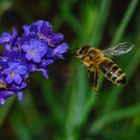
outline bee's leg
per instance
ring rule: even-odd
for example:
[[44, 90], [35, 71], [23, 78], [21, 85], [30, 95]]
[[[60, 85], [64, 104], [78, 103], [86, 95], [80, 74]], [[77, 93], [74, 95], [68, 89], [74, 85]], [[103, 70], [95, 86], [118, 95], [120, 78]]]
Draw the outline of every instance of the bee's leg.
[[94, 88], [97, 93], [98, 91], [98, 72], [99, 71], [95, 70], [94, 81], [93, 88]]
[[90, 79], [90, 82], [93, 88], [97, 93], [98, 91], [98, 72], [95, 68], [94, 71], [92, 71], [88, 70]]

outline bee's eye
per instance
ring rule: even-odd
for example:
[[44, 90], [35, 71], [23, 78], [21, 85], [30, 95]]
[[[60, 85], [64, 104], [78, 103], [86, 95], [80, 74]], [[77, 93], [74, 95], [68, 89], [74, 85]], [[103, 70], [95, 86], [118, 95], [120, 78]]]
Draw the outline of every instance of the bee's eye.
[[89, 46], [83, 46], [79, 52], [80, 56], [82, 54], [88, 53], [87, 52], [89, 48]]

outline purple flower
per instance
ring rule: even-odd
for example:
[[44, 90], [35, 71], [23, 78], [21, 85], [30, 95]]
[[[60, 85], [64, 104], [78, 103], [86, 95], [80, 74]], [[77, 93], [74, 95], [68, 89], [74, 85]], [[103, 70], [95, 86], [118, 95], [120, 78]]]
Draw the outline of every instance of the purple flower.
[[33, 60], [33, 62], [39, 63], [40, 62], [42, 57], [44, 57], [45, 53], [46, 55], [47, 49], [47, 44], [45, 44], [45, 43], [40, 41], [36, 39], [30, 39], [30, 41], [29, 45], [27, 44], [28, 45], [23, 45], [21, 46], [22, 50], [27, 54], [25, 56], [28, 61]]
[[12, 95], [13, 94], [15, 93], [13, 91], [9, 91], [3, 90], [1, 91], [0, 92], [0, 106], [4, 105], [6, 101], [6, 99]]
[[47, 42], [49, 46], [53, 47], [62, 41], [64, 38], [63, 34], [59, 33], [54, 33], [50, 35], [49, 35], [47, 39]]
[[18, 92], [26, 88], [27, 87], [27, 83], [26, 82], [22, 82], [22, 83], [18, 85], [14, 83], [10, 84], [8, 88], [8, 89], [17, 93]]
[[6, 76], [6, 82], [9, 84], [13, 82], [15, 82], [17, 84], [22, 84], [20, 83], [24, 80], [23, 79], [22, 77], [28, 74], [27, 71], [27, 67], [23, 65], [19, 64], [21, 63], [9, 62], [8, 65], [9, 67], [5, 69], [3, 70], [5, 71], [3, 71]]
[[[40, 28], [40, 32], [43, 36], [44, 34], [44, 37], [48, 37], [52, 32], [52, 27], [49, 22], [43, 22], [43, 23], [40, 27], [38, 26]], [[38, 24], [38, 22], [35, 23]]]
[[2, 90], [4, 91], [0, 91], [0, 98], [6, 99], [7, 98], [13, 94], [13, 92], [11, 91]]
[[45, 68], [49, 65], [53, 63], [54, 63], [54, 59], [43, 59], [41, 63], [40, 62], [40, 67]]
[[[1, 57], [0, 55], [0, 70], [2, 70], [8, 66], [7, 64], [8, 60], [8, 57]], [[0, 75], [1, 75], [2, 71], [1, 71]], [[0, 76], [0, 77], [1, 77], [2, 76]]]
[[68, 47], [67, 43], [62, 43], [62, 44], [57, 46], [53, 51], [54, 55], [56, 56], [60, 59], [64, 59], [64, 57], [62, 55], [66, 52], [68, 51]]
[[[3, 106], [5, 104], [6, 100], [4, 98], [0, 98], [0, 106]], [[0, 92], [0, 94], [1, 94], [1, 93]]]
[[[0, 91], [0, 106], [3, 106], [5, 103], [7, 98], [14, 94], [16, 94], [12, 91], [10, 91], [6, 90], [8, 91], [4, 90], [2, 91]], [[18, 92], [17, 95], [20, 102], [22, 99], [22, 92]]]
[[3, 51], [3, 55], [1, 56], [0, 57], [0, 105], [3, 105], [10, 96], [14, 94], [17, 94], [19, 100], [21, 100], [23, 96], [22, 94], [22, 90], [26, 88], [27, 88], [27, 83], [26, 81], [31, 73], [37, 72], [41, 72], [46, 79], [48, 79], [48, 65], [53, 64], [56, 58], [60, 59], [64, 59], [63, 54], [68, 51], [68, 47], [67, 43], [61, 43], [61, 42], [64, 38], [63, 34], [59, 33], [53, 33], [51, 24], [49, 22], [41, 20], [39, 20], [29, 25], [24, 25], [23, 28], [24, 32], [23, 32], [22, 36], [19, 37], [15, 28], [13, 28], [13, 32], [12, 35], [8, 33], [4, 32], [0, 38], [0, 44], [3, 44], [5, 47]]
[[39, 20], [34, 23], [28, 26], [29, 25], [24, 25], [23, 28], [24, 31], [23, 36], [38, 37], [40, 38], [38, 39], [46, 39], [48, 36], [49, 35], [52, 33], [52, 27], [50, 23], [46, 21], [40, 20]]
[[41, 72], [46, 79], [48, 79], [49, 78], [48, 73], [48, 71], [46, 69], [40, 68], [35, 70], [38, 72]]
[[22, 92], [18, 92], [17, 94], [19, 101], [21, 101], [23, 97], [23, 93]]
[[0, 44], [9, 44], [13, 42], [17, 36], [17, 32], [15, 28], [13, 28], [13, 32], [12, 35], [6, 32], [5, 31], [2, 35], [2, 37], [0, 37]]

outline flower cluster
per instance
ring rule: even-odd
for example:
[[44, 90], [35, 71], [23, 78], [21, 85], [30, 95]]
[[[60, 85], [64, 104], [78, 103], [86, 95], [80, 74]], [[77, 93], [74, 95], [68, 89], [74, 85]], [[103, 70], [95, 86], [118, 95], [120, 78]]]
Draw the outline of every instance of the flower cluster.
[[48, 65], [53, 64], [56, 58], [60, 59], [64, 59], [63, 54], [68, 51], [68, 47], [67, 43], [61, 43], [64, 37], [63, 34], [59, 33], [53, 33], [51, 24], [49, 22], [41, 20], [39, 20], [29, 25], [24, 25], [23, 28], [23, 33], [19, 38], [17, 32], [15, 28], [13, 28], [12, 34], [11, 34], [4, 32], [0, 38], [0, 44], [4, 45], [2, 56], [0, 56], [0, 105], [4, 105], [7, 98], [14, 94], [17, 94], [19, 100], [23, 99], [22, 98], [22, 93], [21, 91], [27, 87], [27, 82], [26, 82], [30, 74], [36, 72], [40, 71], [47, 80], [48, 76]]

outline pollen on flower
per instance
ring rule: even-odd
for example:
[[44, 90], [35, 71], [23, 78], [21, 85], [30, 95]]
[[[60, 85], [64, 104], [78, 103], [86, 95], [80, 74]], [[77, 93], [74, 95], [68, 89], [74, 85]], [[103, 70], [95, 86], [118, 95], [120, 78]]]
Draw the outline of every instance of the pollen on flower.
[[14, 76], [14, 71], [11, 71], [10, 74], [12, 76]]
[[0, 70], [1, 68], [0, 75], [0, 105], [4, 105], [6, 101], [11, 95], [16, 94], [17, 94], [19, 100], [23, 99], [22, 98], [22, 93], [21, 91], [26, 88], [27, 88], [27, 80], [30, 74], [36, 72], [41, 72], [46, 79], [48, 79], [48, 65], [53, 64], [56, 58], [60, 59], [64, 59], [63, 54], [68, 51], [68, 47], [67, 43], [61, 43], [64, 38], [63, 34], [59, 33], [53, 33], [52, 30], [52, 25], [48, 22], [43, 20], [39, 20], [29, 25], [23, 25], [23, 33], [20, 37], [14, 27], [13, 30], [12, 34], [11, 34], [4, 32], [0, 38], [0, 44], [4, 44], [3, 54], [0, 58]]

